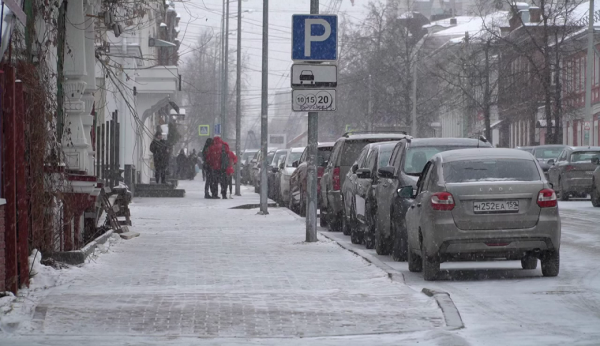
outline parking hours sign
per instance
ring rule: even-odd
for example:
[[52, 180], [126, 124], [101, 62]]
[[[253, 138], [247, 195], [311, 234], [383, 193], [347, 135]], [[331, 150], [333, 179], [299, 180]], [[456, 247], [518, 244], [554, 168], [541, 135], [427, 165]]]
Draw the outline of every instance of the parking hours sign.
[[326, 90], [293, 90], [292, 94], [292, 107], [293, 111], [305, 112], [312, 111], [336, 111], [336, 106], [335, 97], [336, 93], [335, 89], [330, 89]]

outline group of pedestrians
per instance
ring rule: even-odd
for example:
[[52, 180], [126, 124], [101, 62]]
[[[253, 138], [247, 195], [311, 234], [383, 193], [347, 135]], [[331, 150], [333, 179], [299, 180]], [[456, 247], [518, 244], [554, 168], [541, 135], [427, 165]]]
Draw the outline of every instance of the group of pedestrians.
[[189, 156], [185, 154], [184, 148], [182, 149], [176, 159], [177, 167], [177, 178], [181, 180], [186, 179], [190, 180], [194, 180], [195, 177], [200, 170], [203, 165], [203, 162], [202, 158], [198, 156], [195, 149], [191, 152]]
[[[236, 155], [230, 151], [229, 145], [218, 136], [215, 136], [214, 139], [208, 138], [202, 151], [202, 156], [204, 164], [203, 169], [206, 178], [205, 189], [205, 198], [210, 199], [227, 199], [227, 188], [229, 188], [229, 195], [232, 199], [232, 185], [234, 169], [234, 165], [237, 161]], [[219, 184], [221, 187], [221, 197], [219, 197]]]

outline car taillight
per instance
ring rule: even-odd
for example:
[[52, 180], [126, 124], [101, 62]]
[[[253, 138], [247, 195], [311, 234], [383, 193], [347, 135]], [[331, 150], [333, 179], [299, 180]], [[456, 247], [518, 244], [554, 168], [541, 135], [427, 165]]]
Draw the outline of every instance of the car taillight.
[[340, 167], [335, 167], [333, 170], [332, 180], [333, 188], [334, 191], [339, 191], [341, 187], [340, 180]]
[[556, 207], [557, 205], [557, 197], [554, 191], [550, 189], [544, 189], [539, 192], [538, 197], [537, 203], [541, 208]]
[[567, 171], [567, 172], [575, 169], [575, 167], [571, 165], [569, 165], [565, 167], [565, 171]]
[[439, 193], [434, 193], [431, 198], [431, 205], [434, 211], [435, 210], [451, 210], [453, 209], [455, 205], [454, 200], [452, 194], [451, 194], [447, 192], [437, 192]]

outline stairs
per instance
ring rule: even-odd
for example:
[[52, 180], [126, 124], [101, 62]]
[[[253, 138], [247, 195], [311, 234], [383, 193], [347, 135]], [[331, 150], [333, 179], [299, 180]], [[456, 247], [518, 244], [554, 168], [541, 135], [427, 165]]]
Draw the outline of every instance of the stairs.
[[164, 198], [183, 198], [185, 195], [185, 190], [181, 189], [176, 189], [176, 186], [171, 184], [150, 184], [135, 184], [135, 197], [141, 197]]

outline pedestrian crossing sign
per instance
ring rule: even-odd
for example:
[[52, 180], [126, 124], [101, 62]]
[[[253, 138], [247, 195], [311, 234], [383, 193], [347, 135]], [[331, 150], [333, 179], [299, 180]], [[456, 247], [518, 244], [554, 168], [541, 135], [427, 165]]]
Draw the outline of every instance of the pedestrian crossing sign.
[[210, 129], [209, 131], [210, 126], [208, 125], [199, 125], [198, 132], [200, 137], [201, 136], [210, 136]]

